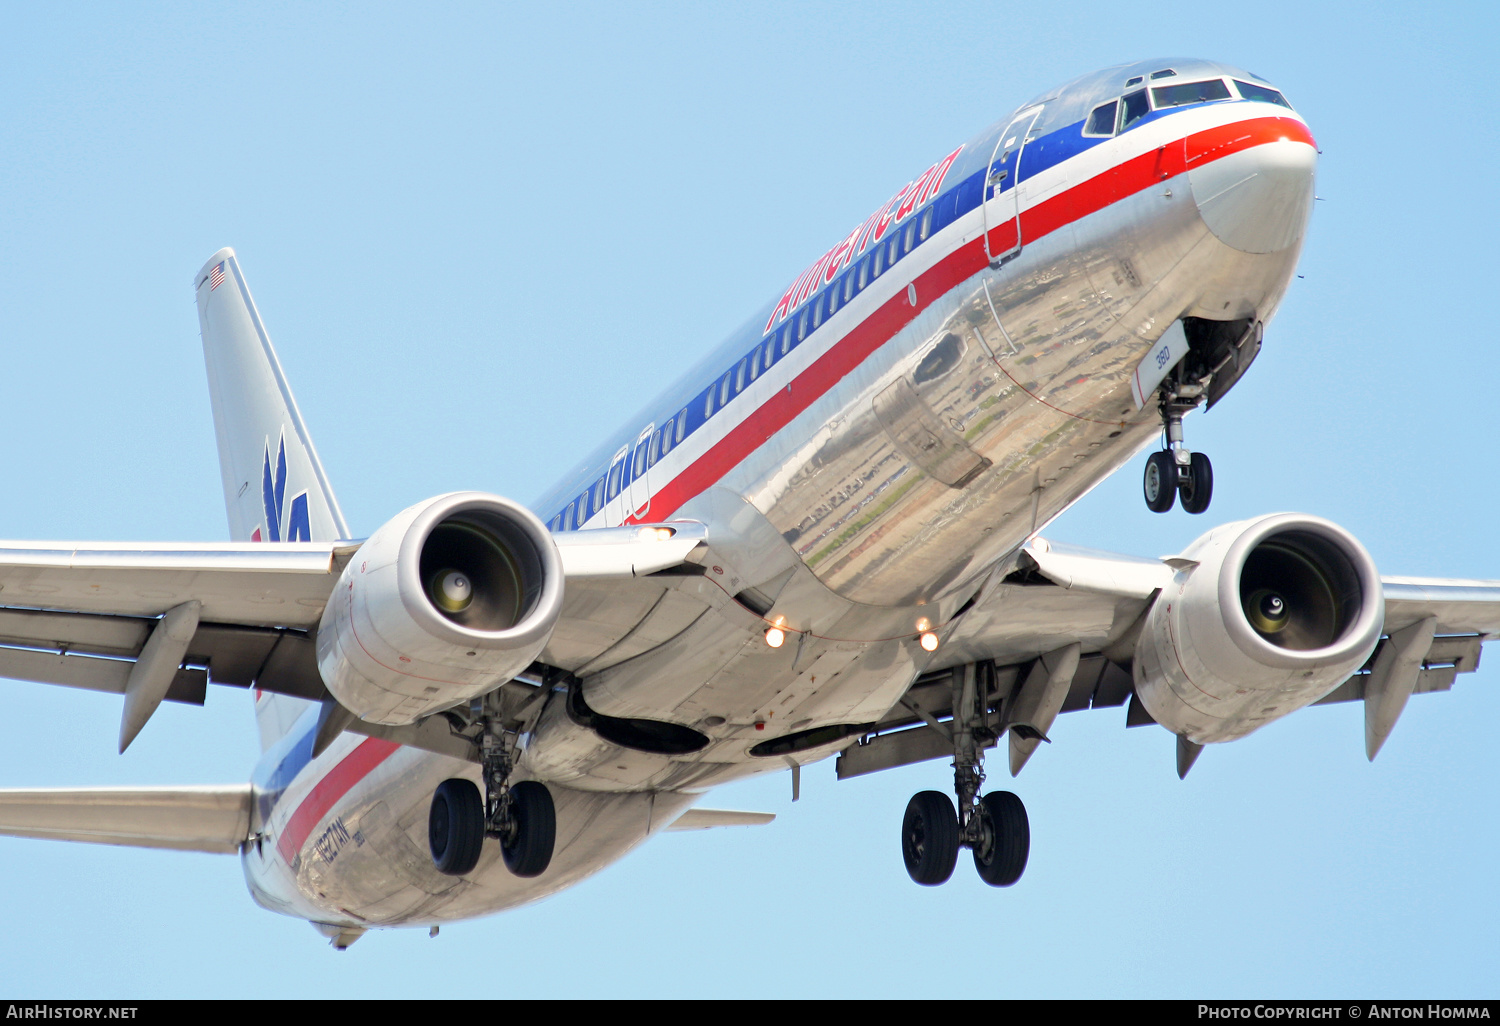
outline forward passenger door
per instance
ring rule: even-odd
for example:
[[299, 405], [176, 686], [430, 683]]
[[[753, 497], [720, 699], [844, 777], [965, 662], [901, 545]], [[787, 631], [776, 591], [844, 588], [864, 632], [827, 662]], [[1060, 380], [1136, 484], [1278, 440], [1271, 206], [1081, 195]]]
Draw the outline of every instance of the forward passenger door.
[[1038, 106], [1023, 111], [1014, 118], [997, 139], [990, 163], [984, 191], [984, 202], [982, 206], [986, 253], [992, 267], [1018, 254], [1023, 244], [1018, 214], [1018, 185], [1021, 155], [1027, 141], [1027, 137], [1043, 108]]

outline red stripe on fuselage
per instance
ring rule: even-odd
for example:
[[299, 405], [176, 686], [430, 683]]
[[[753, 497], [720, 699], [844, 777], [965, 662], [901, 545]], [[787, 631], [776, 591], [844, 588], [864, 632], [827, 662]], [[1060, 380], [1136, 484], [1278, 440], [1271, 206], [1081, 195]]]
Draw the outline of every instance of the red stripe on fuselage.
[[285, 861], [290, 864], [316, 825], [352, 788], [400, 747], [395, 743], [370, 737], [363, 741], [314, 785], [291, 816], [276, 843], [277, 850]]
[[[663, 520], [729, 473], [738, 464], [809, 407], [939, 297], [984, 268], [986, 259], [982, 238], [956, 248], [913, 281], [919, 302], [912, 307], [903, 289], [849, 331], [820, 358], [750, 414], [683, 471], [653, 494], [647, 510], [652, 520]], [[1262, 144], [1285, 140], [1316, 146], [1306, 126], [1292, 118], [1268, 117], [1238, 122], [1192, 134], [1127, 161], [1020, 213], [1022, 240], [1032, 242], [1161, 181], [1218, 158]], [[1008, 221], [990, 230], [990, 252], [1005, 253], [1016, 246], [1016, 222]]]
[[[987, 263], [982, 239], [975, 239], [950, 253], [913, 280], [919, 302], [910, 305], [904, 288], [875, 310], [790, 383], [757, 408], [687, 468], [651, 496], [652, 519], [663, 519], [726, 475], [736, 465], [813, 404], [934, 301], [980, 271]], [[1125, 162], [1019, 214], [1023, 239], [1031, 242], [1191, 167], [1258, 145], [1285, 140], [1316, 146], [1306, 126], [1292, 119], [1269, 116], [1195, 133]], [[276, 848], [289, 865], [323, 815], [400, 746], [373, 738], [362, 742], [314, 786], [291, 816]], [[1015, 222], [1007, 222], [990, 231], [991, 251], [1002, 253], [1015, 246]]]

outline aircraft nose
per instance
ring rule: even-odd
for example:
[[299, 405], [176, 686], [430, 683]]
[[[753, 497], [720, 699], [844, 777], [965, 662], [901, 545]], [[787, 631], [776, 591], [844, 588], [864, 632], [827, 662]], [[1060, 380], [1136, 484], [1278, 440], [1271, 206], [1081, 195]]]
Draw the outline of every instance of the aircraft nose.
[[1305, 142], [1285, 139], [1259, 145], [1218, 159], [1187, 172], [1195, 201], [1205, 223], [1221, 241], [1240, 251], [1258, 254], [1280, 252], [1298, 243], [1305, 229], [1313, 199], [1316, 150]]

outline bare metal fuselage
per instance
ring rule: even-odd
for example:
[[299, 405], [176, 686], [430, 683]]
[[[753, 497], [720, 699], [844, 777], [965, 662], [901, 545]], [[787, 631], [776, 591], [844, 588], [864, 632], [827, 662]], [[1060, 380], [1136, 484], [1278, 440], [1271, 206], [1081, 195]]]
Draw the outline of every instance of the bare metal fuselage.
[[[711, 737], [708, 747], [688, 755], [655, 754], [612, 745], [571, 717], [560, 694], [550, 701], [527, 746], [520, 772], [547, 782], [558, 804], [557, 851], [549, 871], [533, 881], [512, 877], [490, 845], [475, 872], [462, 879], [438, 874], [425, 848], [427, 806], [434, 786], [449, 776], [479, 777], [474, 765], [411, 749], [375, 753], [369, 740], [346, 735], [260, 802], [262, 842], [244, 851], [245, 873], [259, 902], [289, 914], [350, 926], [422, 924], [486, 914], [552, 893], [619, 858], [716, 784], [787, 767], [786, 755], [752, 755], [754, 746], [788, 734], [879, 719], [935, 658], [916, 641], [928, 629], [945, 638], [957, 613], [995, 574], [1009, 571], [1021, 544], [1159, 435], [1159, 414], [1132, 401], [1131, 375], [1162, 333], [1179, 317], [1270, 320], [1294, 271], [1311, 189], [1309, 156], [1305, 197], [1274, 196], [1298, 221], [1292, 241], [1268, 252], [1236, 248], [1247, 230], [1201, 193], [1268, 177], [1255, 149], [1231, 158], [1212, 177], [1166, 159], [1148, 184], [1028, 238], [1027, 216], [1118, 167], [1170, 151], [1176, 140], [1290, 112], [1239, 102], [1186, 110], [1119, 136], [960, 216], [826, 320], [822, 341], [790, 352], [741, 391], [747, 413], [660, 458], [645, 494], [589, 521], [692, 519], [708, 524], [710, 572], [669, 582], [611, 650], [573, 668], [588, 706], [601, 714], [684, 723]], [[713, 482], [669, 511], [659, 497], [784, 389], [792, 394], [854, 331], [906, 304], [905, 322]], [[317, 787], [344, 767], [362, 774], [293, 851], [280, 851], [275, 840]], [[1007, 201], [1020, 211], [1019, 251], [993, 267], [983, 244], [1007, 218]], [[824, 758], [850, 742], [840, 735], [794, 753], [798, 764]], [[282, 765], [316, 718], [311, 709], [266, 766]], [[992, 651], [1035, 656], [1020, 635], [992, 639]], [[993, 148], [1012, 121], [1007, 119], [969, 145], [971, 152]], [[762, 637], [769, 622], [791, 631], [787, 644], [772, 649]], [[551, 656], [567, 665], [561, 640]]]

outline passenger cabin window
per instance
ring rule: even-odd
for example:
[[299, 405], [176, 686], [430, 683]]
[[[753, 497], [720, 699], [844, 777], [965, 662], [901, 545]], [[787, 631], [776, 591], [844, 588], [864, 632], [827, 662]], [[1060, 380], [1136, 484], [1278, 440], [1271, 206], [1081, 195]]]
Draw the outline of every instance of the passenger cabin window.
[[1257, 85], [1239, 80], [1233, 80], [1240, 94], [1244, 99], [1277, 104], [1292, 110], [1291, 105], [1278, 90], [1264, 86]]
[[783, 356], [788, 352], [791, 344], [791, 325], [789, 323], [784, 326], [781, 336], [780, 352]]
[[1151, 80], [1154, 81], [1166, 78], [1173, 77], [1177, 74], [1174, 69], [1163, 69], [1152, 72], [1150, 76]]
[[624, 465], [623, 462], [616, 462], [610, 469], [608, 480], [608, 496], [611, 500], [618, 496], [621, 484], [621, 476]]
[[765, 343], [763, 354], [763, 362], [764, 368], [768, 371], [772, 364], [774, 356], [774, 339]]
[[1131, 126], [1145, 116], [1150, 110], [1145, 89], [1125, 95], [1122, 99], [1122, 109], [1120, 131], [1128, 130]]
[[918, 237], [919, 241], [924, 241], [929, 237], [933, 216], [934, 207], [929, 206], [923, 214], [919, 224]]
[[604, 492], [606, 484], [605, 478], [601, 477], [596, 483], [593, 490], [593, 496], [591, 504], [591, 514], [598, 511], [603, 508], [604, 502]]
[[681, 443], [684, 437], [687, 415], [687, 410], [685, 407], [679, 414], [677, 418], [676, 425], [675, 440], [674, 444]]
[[800, 342], [806, 337], [807, 329], [808, 312], [805, 308], [798, 318], [796, 336], [796, 341]]
[[854, 292], [854, 284], [855, 274], [852, 272], [845, 275], [843, 286], [843, 301], [846, 303], [851, 299]]
[[909, 253], [913, 245], [915, 230], [915, 223], [908, 223], [902, 238], [902, 254]]
[[661, 452], [662, 430], [657, 430], [651, 437], [647, 461], [648, 468], [655, 465]]
[[722, 408], [729, 400], [729, 392], [733, 375], [732, 372], [725, 375], [721, 382], [718, 407]]
[[642, 476], [647, 468], [647, 462], [648, 448], [647, 444], [643, 443], [638, 445], [634, 453], [631, 479], [634, 480]]
[[884, 269], [884, 247], [878, 247], [874, 254], [871, 270], [871, 278], [878, 278]]
[[757, 345], [750, 358], [749, 380], [753, 382], [758, 377], [760, 369], [760, 347]]
[[1155, 109], [1161, 109], [1221, 100], [1226, 100], [1231, 98], [1228, 88], [1222, 79], [1214, 79], [1199, 82], [1168, 85], [1151, 89], [1153, 105]]
[[869, 261], [861, 261], [858, 271], [857, 289], [862, 291], [867, 284], [869, 279], [868, 270], [869, 272]]
[[811, 309], [812, 311], [812, 325], [815, 330], [821, 324], [823, 312], [823, 296], [820, 294], [814, 298]]
[[1091, 113], [1086, 123], [1082, 135], [1096, 137], [1111, 137], [1114, 133], [1119, 100], [1114, 100], [1096, 107]]
[[576, 524], [574, 520], [576, 508], [576, 504], [570, 503], [563, 518], [564, 530], [571, 530], [576, 529]]

